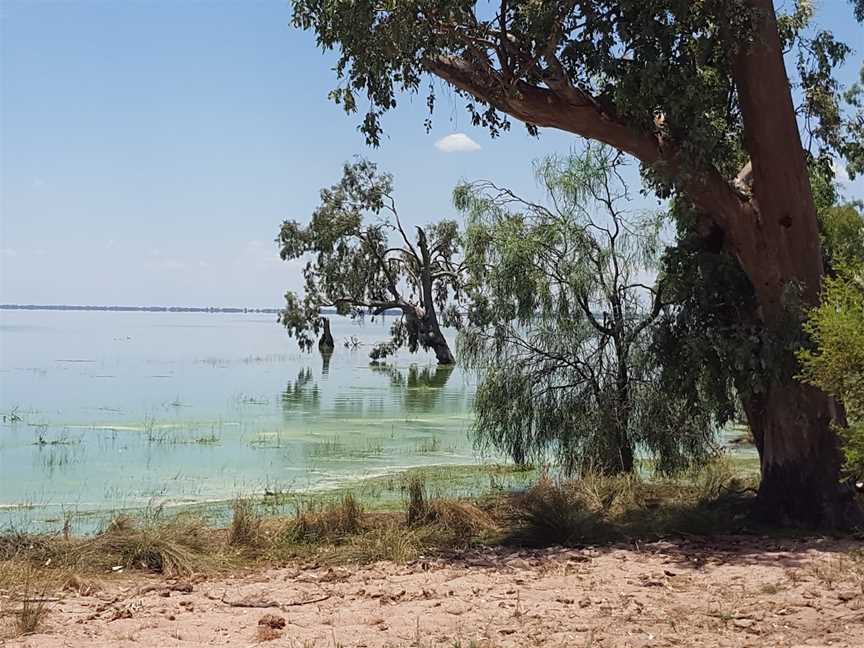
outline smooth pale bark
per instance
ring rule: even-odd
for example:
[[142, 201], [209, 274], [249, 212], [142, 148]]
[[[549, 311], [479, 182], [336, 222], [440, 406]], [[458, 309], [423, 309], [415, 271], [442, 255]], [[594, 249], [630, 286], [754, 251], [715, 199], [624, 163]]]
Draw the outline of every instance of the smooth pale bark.
[[[760, 309], [754, 315], [770, 334], [788, 327], [787, 296], [797, 290], [804, 306], [818, 304], [823, 269], [818, 224], [780, 42], [773, 0], [749, 0], [757, 15], [755, 35], [750, 45], [741, 49], [734, 71], [744, 123], [745, 145], [752, 161], [737, 179], [725, 179], [713, 168], [696, 169], [687, 166], [675, 144], [656, 134], [640, 132], [617, 120], [615, 112], [570, 83], [557, 60], [549, 56], [546, 88], [518, 81], [513, 85], [483, 62], [451, 57], [438, 57], [425, 62], [432, 73], [503, 112], [528, 123], [563, 130], [602, 142], [628, 153], [672, 178], [707, 218], [699, 229], [720, 228], [725, 250], [737, 258], [752, 283]], [[745, 409], [759, 449], [763, 471], [758, 503], [764, 515], [773, 521], [811, 527], [835, 527], [860, 518], [860, 513], [839, 486], [840, 448], [831, 422], [843, 415], [840, 407], [823, 392], [795, 381], [795, 362], [790, 360], [774, 374], [764, 393], [747, 399]]]

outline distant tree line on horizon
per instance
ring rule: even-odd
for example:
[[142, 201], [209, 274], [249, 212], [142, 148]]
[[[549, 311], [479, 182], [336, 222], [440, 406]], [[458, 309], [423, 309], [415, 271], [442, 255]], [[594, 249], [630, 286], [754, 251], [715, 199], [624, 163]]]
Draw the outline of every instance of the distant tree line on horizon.
[[64, 304], [48, 305], [26, 304], [0, 304], [0, 310], [40, 310], [63, 311], [103, 311], [126, 312], [196, 312], [219, 313], [261, 313], [274, 314], [279, 313], [281, 309], [271, 308], [210, 307], [174, 306], [144, 306], [68, 305]]

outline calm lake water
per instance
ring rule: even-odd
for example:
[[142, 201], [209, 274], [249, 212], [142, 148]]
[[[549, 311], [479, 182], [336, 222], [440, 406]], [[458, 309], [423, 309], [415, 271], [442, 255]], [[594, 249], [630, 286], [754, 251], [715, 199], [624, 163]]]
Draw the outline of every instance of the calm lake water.
[[[235, 314], [0, 311], [0, 412], [8, 417], [0, 426], [0, 526], [50, 526], [67, 515], [140, 507], [157, 502], [168, 506], [229, 500], [240, 494], [332, 488], [356, 479], [423, 465], [479, 462], [468, 435], [473, 379], [458, 369], [438, 369], [431, 354], [399, 355], [386, 367], [369, 366], [369, 345], [387, 338], [390, 320], [359, 324], [337, 317], [331, 318], [337, 347], [329, 362], [317, 352], [302, 354], [272, 315]], [[363, 345], [350, 351], [341, 342], [355, 335]], [[9, 421], [12, 412], [22, 420]]]

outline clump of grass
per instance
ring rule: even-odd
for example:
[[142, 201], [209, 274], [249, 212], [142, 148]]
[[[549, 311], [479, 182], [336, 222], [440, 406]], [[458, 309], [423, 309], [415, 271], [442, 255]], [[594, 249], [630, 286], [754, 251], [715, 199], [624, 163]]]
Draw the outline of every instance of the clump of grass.
[[13, 608], [11, 612], [14, 619], [14, 631], [17, 636], [24, 636], [34, 634], [40, 629], [49, 611], [48, 602], [48, 581], [43, 578], [38, 568], [27, 562], [15, 563], [19, 569], [18, 577], [12, 584], [9, 599], [12, 604], [20, 603], [20, 607]]
[[346, 493], [339, 501], [326, 504], [319, 511], [298, 509], [294, 519], [290, 521], [282, 533], [282, 540], [294, 544], [302, 544], [338, 541], [346, 536], [357, 532], [362, 528], [363, 516], [363, 509], [351, 493]]
[[234, 501], [232, 521], [228, 534], [228, 544], [237, 547], [243, 546], [252, 547], [260, 544], [262, 529], [262, 519], [255, 509], [254, 503], [248, 499], [238, 498]]
[[425, 526], [434, 526], [439, 541], [447, 540], [457, 543], [465, 543], [484, 533], [495, 530], [497, 525], [490, 515], [473, 504], [451, 499], [427, 497], [425, 483], [417, 476], [410, 479], [407, 485], [406, 525], [411, 529]]
[[529, 544], [552, 544], [570, 545], [595, 540], [600, 537], [608, 538], [611, 534], [611, 528], [597, 509], [592, 510], [577, 482], [556, 482], [547, 476], [543, 476], [532, 488], [515, 498], [513, 514], [516, 529], [514, 538]]
[[728, 458], [722, 456], [689, 471], [684, 476], [686, 481], [691, 482], [693, 490], [692, 497], [699, 502], [707, 502], [718, 499], [730, 491], [746, 489], [746, 485], [739, 479], [734, 466]]
[[322, 556], [325, 562], [339, 563], [366, 564], [382, 561], [390, 561], [402, 564], [417, 559], [423, 551], [424, 544], [423, 537], [414, 530], [406, 528], [391, 518], [381, 521], [364, 532], [350, 537], [343, 543]]
[[55, 544], [48, 536], [28, 534], [17, 530], [10, 530], [0, 536], [0, 561], [13, 561], [18, 558], [32, 555], [39, 559], [46, 560], [52, 557], [51, 553]]
[[512, 497], [512, 519], [516, 530], [512, 538], [532, 544], [569, 544], [602, 543], [616, 538], [635, 537], [648, 538], [670, 533], [683, 532], [702, 534], [720, 531], [729, 532], [742, 527], [748, 508], [745, 492], [756, 492], [739, 478], [730, 462], [722, 459], [690, 471], [675, 480], [643, 481], [633, 474], [615, 476], [587, 474], [573, 480], [557, 481], [545, 476], [523, 494]]
[[570, 484], [575, 491], [575, 495], [585, 508], [593, 512], [607, 516], [616, 516], [637, 505], [641, 483], [637, 476], [629, 473], [620, 475], [608, 475], [597, 473], [587, 473], [578, 480]]
[[429, 514], [429, 509], [426, 495], [425, 484], [422, 479], [416, 476], [412, 476], [408, 481], [406, 489], [407, 493], [406, 520], [409, 527], [415, 527], [425, 522]]
[[161, 573], [169, 577], [189, 575], [202, 568], [207, 561], [210, 547], [206, 537], [206, 528], [203, 521], [195, 518], [180, 517], [165, 521], [158, 521], [139, 526], [130, 516], [120, 516], [114, 518], [103, 532], [77, 546], [73, 551], [76, 562], [91, 566], [97, 565], [108, 571], [117, 567], [149, 570]]

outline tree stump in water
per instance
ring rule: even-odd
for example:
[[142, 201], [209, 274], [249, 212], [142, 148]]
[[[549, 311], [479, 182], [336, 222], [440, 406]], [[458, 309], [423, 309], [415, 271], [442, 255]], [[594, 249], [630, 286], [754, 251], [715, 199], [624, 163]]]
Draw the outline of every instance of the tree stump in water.
[[332, 352], [335, 347], [333, 337], [330, 330], [329, 318], [322, 318], [324, 330], [318, 345], [320, 351], [325, 352]]

